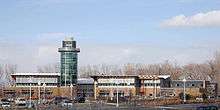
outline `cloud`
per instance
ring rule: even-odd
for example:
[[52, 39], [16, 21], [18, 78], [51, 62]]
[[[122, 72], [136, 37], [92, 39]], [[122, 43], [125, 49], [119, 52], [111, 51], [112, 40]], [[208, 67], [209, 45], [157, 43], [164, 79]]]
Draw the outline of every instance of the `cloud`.
[[220, 26], [220, 10], [215, 10], [217, 11], [212, 11], [205, 13], [200, 13], [190, 16], [186, 16], [182, 14], [163, 21], [161, 24], [162, 27], [205, 27]]

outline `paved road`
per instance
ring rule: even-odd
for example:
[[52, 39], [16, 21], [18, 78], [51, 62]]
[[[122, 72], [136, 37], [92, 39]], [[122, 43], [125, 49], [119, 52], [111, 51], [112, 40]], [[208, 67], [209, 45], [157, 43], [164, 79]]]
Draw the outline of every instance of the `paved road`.
[[55, 105], [51, 107], [51, 106], [45, 109], [50, 110], [62, 110], [60, 109], [65, 110], [156, 110], [158, 109], [147, 107], [142, 107], [138, 106], [140, 107], [128, 106], [122, 106], [116, 107], [115, 105], [111, 104], [105, 104], [101, 103], [103, 104], [97, 103], [83, 103], [79, 104], [74, 104], [73, 107], [68, 107], [70, 108], [60, 106], [58, 105], [55, 106]]
[[68, 107], [70, 108], [59, 106], [61, 105], [52, 105], [48, 106], [42, 110], [46, 109], [47, 110], [196, 110], [196, 108], [197, 106], [201, 106], [202, 105], [195, 105], [191, 104], [185, 105], [176, 105], [162, 106], [146, 107], [130, 105], [120, 105], [118, 108], [114, 105], [116, 104], [99, 103], [76, 103], [78, 104], [74, 104], [73, 107]]
[[192, 110], [196, 110], [197, 107], [204, 106], [217, 106], [220, 110], [220, 105], [214, 104], [206, 104], [208, 105], [200, 104], [182, 104], [178, 105], [173, 105], [161, 106], [163, 107], [167, 107], [167, 108], [171, 107], [175, 109], [181, 109]]
[[[41, 105], [41, 107], [38, 107], [36, 110], [196, 110], [196, 107], [201, 106], [203, 106], [200, 104], [187, 104], [175, 105], [159, 106], [149, 107], [145, 107], [138, 105], [134, 105], [130, 104], [128, 105], [120, 105], [118, 108], [113, 102], [112, 104], [108, 103], [100, 103], [102, 102], [96, 103], [97, 102], [93, 102], [89, 103], [77, 103], [72, 106], [73, 107], [66, 108], [68, 107], [63, 107], [60, 105], [54, 105], [56, 104], [48, 105]], [[28, 110], [33, 110], [35, 109], [25, 109]], [[219, 105], [214, 105], [217, 106]]]

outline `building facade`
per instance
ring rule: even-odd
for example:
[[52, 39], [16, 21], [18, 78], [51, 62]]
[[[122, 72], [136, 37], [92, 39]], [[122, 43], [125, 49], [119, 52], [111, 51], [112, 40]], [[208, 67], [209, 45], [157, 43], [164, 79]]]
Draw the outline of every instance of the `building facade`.
[[115, 76], [106, 76], [100, 75], [102, 76], [91, 76], [94, 80], [94, 94], [95, 98], [98, 97], [115, 97], [115, 96], [118, 91], [119, 96], [131, 96], [129, 97], [140, 95], [138, 96], [156, 97], [160, 96], [161, 90], [163, 88], [169, 88], [171, 80], [169, 75], [133, 75]]
[[78, 60], [78, 54], [80, 51], [80, 49], [78, 48], [76, 48], [76, 41], [73, 40], [73, 38], [69, 38], [65, 39], [62, 43], [62, 48], [59, 48], [58, 50], [61, 54], [61, 67], [60, 65], [61, 74], [59, 80], [60, 86], [70, 86], [70, 84], [76, 85], [77, 83], [77, 79], [78, 73], [77, 68], [78, 62], [77, 64]]
[[86, 97], [91, 97], [89, 98], [94, 97], [94, 87], [93, 89], [94, 85], [93, 87], [94, 80], [91, 78], [79, 78], [77, 82], [78, 82], [77, 85], [77, 96], [79, 97], [83, 97], [81, 96]]
[[[170, 75], [135, 75], [129, 76], [131, 75], [117, 76], [113, 76], [109, 75], [109, 76], [105, 75], [101, 75], [99, 76], [91, 76], [94, 80], [94, 95], [95, 99], [99, 98], [100, 97], [115, 97], [115, 96], [118, 91], [119, 96], [124, 96], [122, 97], [131, 96], [141, 96], [150, 98], [165, 97], [178, 97], [180, 93], [183, 93], [183, 88], [184, 88], [182, 80], [171, 80]], [[202, 95], [203, 91], [202, 90], [206, 89], [207, 81], [201, 80], [186, 80], [185, 85], [187, 95], [188, 94], [189, 94], [194, 97], [198, 97]]]
[[217, 85], [217, 83], [213, 83], [207, 82], [206, 87], [205, 94], [207, 98], [214, 98], [218, 97], [217, 90], [218, 83]]
[[59, 86], [59, 82], [58, 80], [60, 77], [60, 73], [16, 73], [11, 75], [14, 80], [15, 84], [14, 86], [10, 87], [6, 87], [1, 90], [1, 94], [2, 94], [6, 97], [10, 97], [15, 98], [15, 96], [18, 97], [22, 97], [28, 99], [29, 99], [30, 95], [30, 91], [31, 89], [32, 98], [35, 99], [39, 99], [39, 94], [41, 94], [40, 97], [40, 99], [45, 98], [47, 99], [52, 98], [57, 96], [68, 97], [74, 99], [78, 94], [79, 96], [85, 94], [86, 97], [93, 97], [94, 94], [93, 89], [93, 79], [82, 79], [78, 78], [77, 80], [78, 84], [75, 86]]
[[58, 85], [58, 78], [60, 77], [60, 73], [15, 73], [10, 76], [14, 79], [15, 83], [15, 86], [18, 87], [26, 87], [30, 86], [30, 85], [34, 87], [35, 86], [43, 86], [44, 83], [46, 85], [44, 86], [51, 87], [57, 87]]
[[155, 98], [161, 96], [161, 92], [163, 91], [160, 91], [164, 88], [169, 88], [170, 86], [171, 81], [170, 79], [170, 75], [139, 75], [138, 78], [139, 81], [140, 79], [140, 86], [141, 84], [140, 91], [140, 95], [149, 97], [153, 97]]
[[[202, 91], [202, 89], [205, 89], [207, 84], [208, 83], [204, 80], [186, 80], [185, 83], [186, 94], [190, 94], [190, 95], [195, 97], [200, 96], [203, 94]], [[174, 95], [177, 96], [181, 93], [183, 93], [184, 83], [182, 80], [172, 80], [171, 87], [171, 89], [172, 87], [174, 91]]]
[[[134, 96], [138, 96], [151, 98], [164, 97], [177, 97], [183, 92], [184, 84], [183, 80], [171, 80], [170, 75], [110, 75], [102, 75], [92, 76], [88, 79], [82, 78], [84, 79], [77, 79], [77, 86], [59, 86], [58, 80], [60, 76], [60, 73], [16, 73], [11, 75], [15, 81], [15, 85], [12, 87], [7, 88], [7, 87], [2, 90], [3, 95], [12, 97], [17, 96], [25, 97], [29, 98], [30, 90], [31, 88], [32, 98], [39, 98], [38, 94], [47, 94], [44, 96], [39, 97], [41, 98], [45, 97], [50, 98], [57, 96], [61, 96], [66, 97], [73, 98], [77, 96], [93, 97], [94, 99], [109, 98], [115, 98], [118, 92], [119, 97], [128, 97], [130, 98]], [[186, 94], [189, 94], [194, 97], [201, 97], [205, 90], [208, 97], [213, 97], [217, 96], [217, 84], [202, 80], [186, 80], [185, 85], [186, 90]]]

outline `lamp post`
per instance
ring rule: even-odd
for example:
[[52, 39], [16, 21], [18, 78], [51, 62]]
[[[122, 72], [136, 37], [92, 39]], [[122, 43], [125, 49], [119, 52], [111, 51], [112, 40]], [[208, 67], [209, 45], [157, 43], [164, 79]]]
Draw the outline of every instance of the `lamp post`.
[[[129, 88], [128, 91], [129, 91], [128, 94], [129, 98], [129, 102], [128, 102], [130, 105], [131, 94], [131, 90], [130, 92], [131, 88], [127, 87]], [[127, 86], [130, 86], [131, 85], [130, 82], [127, 82]]]
[[118, 94], [119, 96], [118, 92], [118, 88], [119, 82], [118, 81], [116, 82], [117, 88], [116, 86], [117, 96], [117, 100], [116, 107], [119, 107], [119, 98]]
[[29, 106], [27, 107], [31, 108], [31, 91], [32, 93], [31, 88], [32, 84], [31, 86], [32, 80], [30, 76], [29, 83], [30, 85], [29, 90], [30, 88], [29, 95]]
[[38, 85], [38, 104], [40, 104], [40, 90], [41, 82], [39, 80]]
[[70, 90], [71, 96], [71, 101], [73, 98], [72, 90], [73, 88], [73, 84], [70, 85], [71, 91]]
[[156, 82], [156, 78], [154, 78], [153, 82], [154, 80], [154, 97], [156, 100], [157, 92], [157, 87]]
[[43, 82], [44, 94], [44, 103], [46, 98], [45, 96], [46, 92], [45, 94], [46, 90], [45, 88], [46, 86], [45, 82], [44, 84]]
[[183, 100], [185, 104], [186, 101], [186, 86], [185, 88], [186, 79], [184, 77], [183, 81], [184, 87], [183, 99], [184, 98]]

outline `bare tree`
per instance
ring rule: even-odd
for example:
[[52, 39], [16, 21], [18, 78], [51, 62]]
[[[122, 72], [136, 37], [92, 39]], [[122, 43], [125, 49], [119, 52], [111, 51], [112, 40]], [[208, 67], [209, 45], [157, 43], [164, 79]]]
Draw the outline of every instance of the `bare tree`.
[[87, 77], [87, 78], [91, 76], [92, 75], [113, 75], [122, 74], [122, 70], [119, 66], [115, 65], [110, 65], [102, 64], [100, 65], [93, 65], [81, 66], [79, 69], [79, 77]]
[[38, 66], [37, 68], [37, 72], [42, 73], [56, 73], [60, 72], [60, 68], [58, 63], [53, 63], [55, 64], [50, 64], [42, 66]]
[[11, 74], [14, 74], [15, 73], [17, 69], [17, 65], [9, 64], [1, 64], [0, 67], [0, 76], [2, 83], [1, 81], [2, 86], [11, 85], [15, 84], [14, 83], [14, 80], [12, 79]]
[[199, 64], [193, 63], [180, 66], [176, 63], [172, 63], [167, 60], [165, 62], [158, 64], [135, 64], [129, 63], [122, 66], [116, 65], [108, 65], [104, 64], [98, 65], [89, 65], [82, 67], [80, 67], [80, 77], [88, 77], [92, 75], [115, 75], [119, 74], [130, 75], [146, 75], [150, 74], [159, 75], [171, 75], [171, 78], [174, 79], [178, 79], [183, 76], [185, 76], [190, 79], [213, 80], [217, 80], [215, 76], [220, 75], [220, 53], [218, 52], [217, 51], [213, 59], [207, 62], [206, 62]]
[[1, 80], [4, 74], [3, 65], [0, 65], [0, 78]]

